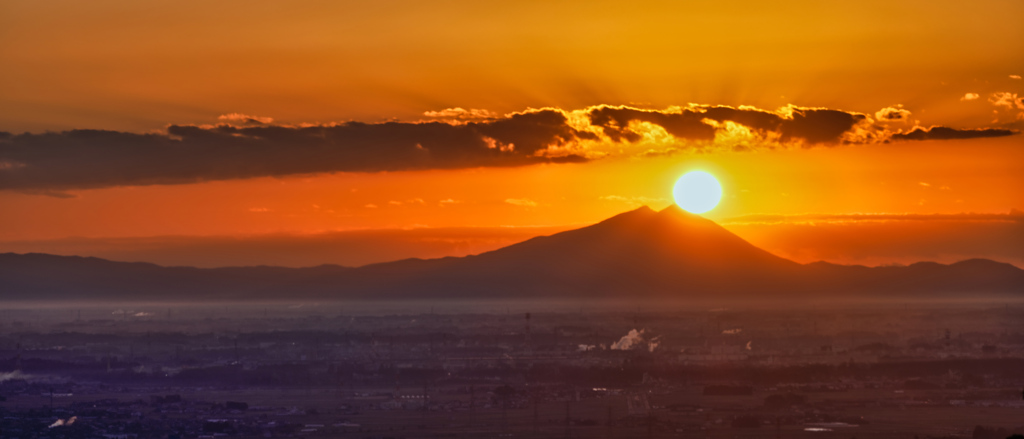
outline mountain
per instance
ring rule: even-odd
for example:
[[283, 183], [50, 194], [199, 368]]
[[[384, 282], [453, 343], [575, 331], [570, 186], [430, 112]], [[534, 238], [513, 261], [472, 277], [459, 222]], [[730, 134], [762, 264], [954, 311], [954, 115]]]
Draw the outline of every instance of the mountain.
[[637, 298], [806, 297], [820, 295], [897, 296], [948, 294], [1019, 294], [1024, 292], [1024, 270], [1002, 263], [978, 259], [947, 265], [925, 262], [903, 267], [844, 266], [821, 262], [803, 265], [773, 255], [756, 247], [709, 220], [673, 206], [659, 212], [644, 207], [609, 218], [591, 226], [533, 239], [479, 255], [426, 260], [410, 259], [355, 268], [328, 265], [307, 268], [241, 267], [202, 269], [187, 267], [163, 267], [151, 264], [114, 262], [101, 259], [34, 254], [0, 254], [0, 300], [58, 299], [187, 300], [397, 298]]
[[[481, 255], [439, 260], [381, 264], [367, 268], [389, 273], [389, 288], [428, 291], [434, 294], [469, 296], [497, 294], [519, 297], [557, 295], [596, 297], [629, 294], [668, 294], [692, 291], [743, 291], [765, 282], [786, 277], [799, 270], [799, 264], [773, 255], [752, 245], [713, 222], [673, 206], [660, 212], [644, 207], [618, 215], [594, 225], [549, 236], [538, 237]], [[414, 275], [406, 276], [411, 268]]]

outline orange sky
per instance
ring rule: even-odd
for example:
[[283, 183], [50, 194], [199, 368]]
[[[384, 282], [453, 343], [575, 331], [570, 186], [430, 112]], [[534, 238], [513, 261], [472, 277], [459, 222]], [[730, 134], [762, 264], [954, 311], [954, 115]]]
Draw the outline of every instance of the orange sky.
[[[69, 245], [65, 238], [286, 236], [366, 229], [485, 228], [487, 238], [474, 233], [469, 246], [424, 249], [398, 238], [379, 241], [390, 250], [370, 259], [323, 252], [327, 262], [356, 264], [401, 257], [464, 254], [524, 239], [524, 230], [552, 231], [591, 223], [644, 204], [660, 209], [670, 203], [672, 182], [688, 169], [703, 169], [718, 176], [726, 193], [720, 206], [706, 215], [770, 251], [805, 262], [819, 258], [867, 264], [986, 257], [1022, 264], [1024, 255], [1003, 249], [1024, 242], [1021, 219], [1010, 211], [1024, 208], [1024, 80], [1024, 27], [1007, 24], [1008, 17], [1024, 17], [1022, 2], [859, 2], [857, 6], [828, 2], [657, 2], [611, 3], [377, 2], [351, 5], [334, 2], [11, 2], [0, 4], [0, 131], [11, 133], [0, 139], [0, 251], [45, 251], [110, 256], [105, 243]], [[368, 152], [372, 165], [346, 167], [348, 158], [322, 166], [315, 152], [279, 168], [301, 126], [329, 127], [353, 121], [375, 124], [392, 120], [403, 133], [426, 121], [474, 128], [472, 142], [489, 142], [515, 161], [494, 161], [492, 156], [389, 165], [390, 154]], [[713, 139], [674, 131], [665, 119], [717, 106], [735, 107], [790, 123], [793, 110], [819, 108], [862, 118], [839, 135], [816, 141], [809, 126], [761, 126], [697, 118], [698, 129], [713, 130]], [[248, 127], [281, 127], [287, 139], [259, 147], [278, 148], [269, 159], [226, 159], [248, 151], [202, 156], [217, 143], [192, 143], [185, 131], [221, 135], [215, 124], [228, 125], [237, 138]], [[153, 135], [164, 146], [181, 140], [197, 149], [136, 161], [109, 140], [89, 142], [59, 132], [75, 128]], [[891, 218], [881, 221], [844, 220], [813, 228], [797, 215], [861, 214], [1002, 214], [1008, 218], [944, 220], [942, 228]], [[576, 130], [566, 142], [542, 136], [537, 153], [523, 152], [539, 124], [502, 132], [499, 125], [533, 109], [567, 119], [558, 129]], [[597, 122], [598, 105], [626, 106], [633, 116], [628, 126]], [[305, 265], [313, 261], [281, 258], [267, 250], [264, 259], [222, 257], [223, 264], [260, 262]], [[914, 140], [933, 126], [951, 127], [960, 140]], [[188, 254], [174, 259], [157, 250], [122, 257], [188, 264]], [[897, 253], [886, 243], [909, 228], [922, 233]], [[414, 134], [415, 142], [444, 142], [467, 133], [444, 130], [444, 134]], [[979, 235], [978, 221], [997, 221], [1001, 235]], [[768, 223], [740, 220], [762, 214], [783, 216]], [[143, 138], [131, 137], [126, 148], [149, 148]], [[252, 115], [257, 122], [222, 116], [233, 113]], [[572, 155], [585, 163], [548, 161]], [[198, 259], [195, 264], [218, 265], [218, 258]], [[505, 233], [508, 227], [549, 226]], [[615, 139], [615, 129], [637, 138]], [[152, 165], [172, 161], [174, 170]]]

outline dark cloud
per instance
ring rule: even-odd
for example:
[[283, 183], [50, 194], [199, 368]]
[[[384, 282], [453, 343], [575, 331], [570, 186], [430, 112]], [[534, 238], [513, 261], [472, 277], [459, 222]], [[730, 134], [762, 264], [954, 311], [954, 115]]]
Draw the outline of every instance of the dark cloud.
[[42, 189], [24, 189], [19, 191], [20, 193], [30, 195], [38, 195], [45, 196], [62, 199], [69, 199], [75, 198], [79, 197], [75, 194], [68, 192], [56, 190]]
[[799, 139], [814, 144], [839, 143], [843, 134], [852, 129], [854, 125], [866, 118], [865, 115], [836, 110], [813, 108], [787, 107], [788, 115], [774, 113], [756, 109], [743, 108], [719, 107], [703, 107], [707, 118], [721, 122], [730, 121], [764, 132], [778, 132], [781, 136], [780, 141], [787, 142]]
[[685, 110], [680, 113], [675, 113], [652, 110], [645, 110], [626, 107], [618, 107], [600, 106], [590, 110], [588, 114], [591, 124], [600, 127], [605, 135], [613, 141], [623, 141], [634, 142], [640, 140], [642, 135], [628, 128], [631, 122], [648, 122], [660, 126], [673, 136], [680, 139], [707, 140], [713, 139], [715, 134], [715, 128], [703, 122], [704, 117], [701, 113]]
[[721, 106], [692, 107], [676, 111], [641, 110], [633, 108], [600, 106], [589, 110], [590, 123], [601, 128], [612, 141], [638, 141], [642, 135], [628, 128], [631, 122], [646, 122], [659, 125], [676, 138], [694, 140], [712, 140], [717, 130], [704, 119], [720, 122], [730, 121], [764, 133], [773, 132], [778, 133], [782, 142], [801, 140], [811, 144], [839, 143], [843, 134], [849, 131], [859, 122], [866, 119], [865, 115], [836, 110], [813, 108], [787, 107], [783, 114], [745, 107], [737, 108]]
[[958, 129], [939, 126], [934, 126], [928, 129], [918, 127], [906, 133], [901, 133], [893, 134], [890, 138], [893, 140], [939, 140], [962, 139], [999, 137], [1009, 136], [1015, 134], [1014, 131], [1002, 129]]
[[[615, 142], [636, 143], [651, 148], [644, 156], [662, 156], [712, 144], [718, 133], [729, 130], [730, 144], [716, 145], [736, 151], [789, 143], [804, 146], [883, 142], [889, 140], [958, 139], [1007, 136], [1017, 132], [1005, 129], [961, 130], [943, 127], [921, 128], [897, 134], [875, 124], [864, 114], [831, 109], [788, 106], [772, 112], [751, 107], [693, 106], [656, 110], [601, 105], [580, 110], [542, 109], [500, 116], [481, 110], [448, 109], [440, 112], [428, 112], [429, 121], [372, 123], [351, 122], [327, 125], [295, 126], [274, 125], [271, 118], [232, 113], [219, 118], [227, 122], [216, 126], [172, 125], [165, 132], [144, 134], [98, 130], [13, 134], [0, 132], [0, 188], [54, 196], [71, 196], [62, 190], [130, 185], [173, 184], [258, 177], [337, 172], [364, 172], [520, 166], [542, 163], [573, 163], [608, 154], [599, 143]], [[675, 139], [700, 142], [685, 144], [643, 145], [650, 128], [645, 124], [657, 125]], [[897, 105], [875, 113], [879, 120], [904, 120], [910, 113]], [[734, 131], [731, 123], [746, 129]]]
[[393, 122], [374, 124], [352, 122], [336, 125], [297, 127], [271, 125], [249, 126], [170, 126], [165, 134], [139, 134], [98, 130], [76, 130], [54, 133], [7, 135], [0, 138], [0, 189], [53, 189], [184, 183], [214, 180], [329, 172], [361, 172], [464, 168], [487, 166], [517, 166], [548, 162], [578, 162], [586, 160], [578, 155], [547, 156], [547, 149], [561, 147], [579, 139], [596, 138], [594, 134], [578, 131], [569, 126], [564, 113], [551, 109], [514, 114], [501, 120], [454, 125], [440, 122], [412, 123]]
[[739, 109], [725, 106], [702, 107], [704, 116], [710, 119], [720, 122], [731, 121], [751, 128], [756, 130], [767, 131], [775, 131], [779, 130], [783, 122], [783, 118], [775, 113], [758, 109], [744, 108]]
[[821, 109], [811, 109], [793, 108], [791, 118], [783, 120], [782, 126], [783, 142], [793, 138], [800, 138], [812, 143], [835, 143], [840, 141], [843, 134], [851, 130], [857, 123], [866, 119], [865, 115], [837, 110]]

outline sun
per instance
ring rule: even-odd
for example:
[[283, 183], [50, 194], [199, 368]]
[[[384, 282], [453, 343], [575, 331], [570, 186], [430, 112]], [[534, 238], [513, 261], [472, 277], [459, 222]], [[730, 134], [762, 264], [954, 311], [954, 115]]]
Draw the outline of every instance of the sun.
[[707, 212], [716, 207], [722, 197], [722, 187], [714, 176], [704, 171], [691, 171], [679, 178], [672, 189], [675, 202], [682, 208], [690, 213], [699, 214]]

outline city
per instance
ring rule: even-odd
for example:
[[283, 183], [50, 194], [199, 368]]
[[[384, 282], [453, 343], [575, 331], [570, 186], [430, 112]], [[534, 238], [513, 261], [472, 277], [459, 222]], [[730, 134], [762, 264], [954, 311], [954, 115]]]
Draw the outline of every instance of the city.
[[4, 309], [0, 340], [0, 390], [4, 437], [38, 438], [87, 437], [133, 438], [260, 437], [766, 437], [1002, 437], [1021, 432], [1021, 384], [1024, 380], [1024, 329], [1014, 323], [1024, 312], [1022, 303], [851, 303], [844, 306], [703, 308], [599, 303], [581, 305], [509, 302], [505, 303], [389, 304], [362, 303], [199, 305], [134, 304], [115, 309], [97, 306]]

